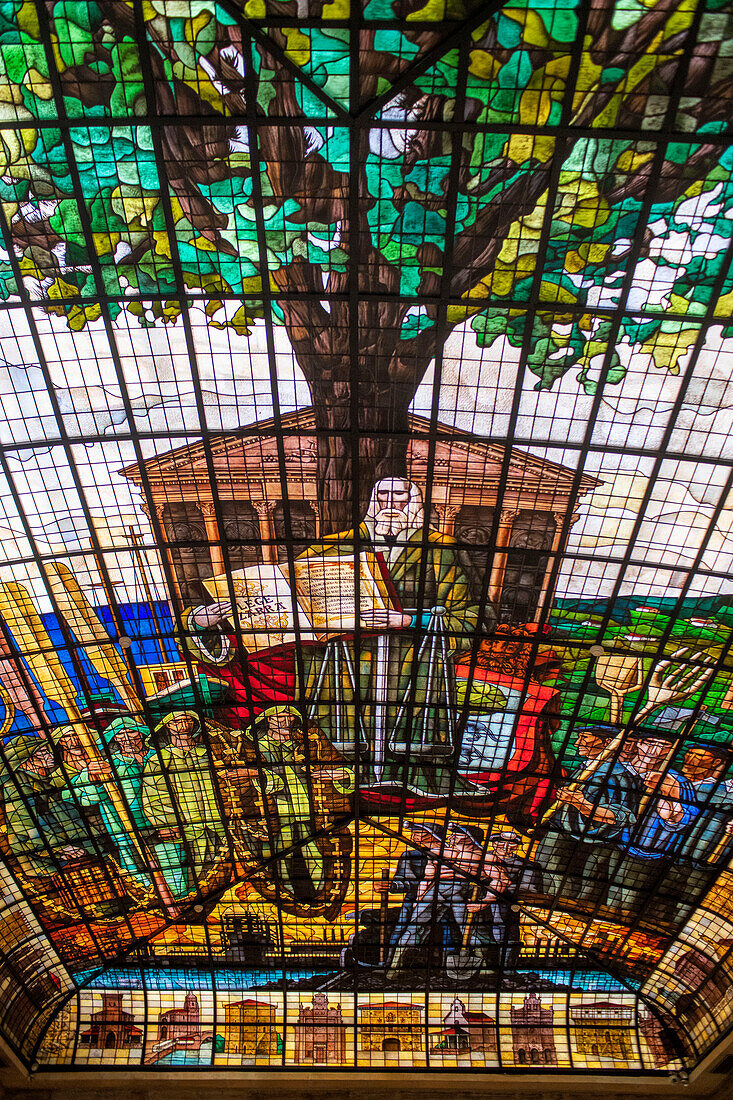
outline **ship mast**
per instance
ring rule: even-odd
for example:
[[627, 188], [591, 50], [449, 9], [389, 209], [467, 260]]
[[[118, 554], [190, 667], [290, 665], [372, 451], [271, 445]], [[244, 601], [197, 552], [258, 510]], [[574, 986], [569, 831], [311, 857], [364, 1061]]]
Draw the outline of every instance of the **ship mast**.
[[140, 546], [142, 535], [132, 526], [127, 526], [127, 532], [128, 538], [134, 547], [133, 551], [144, 589], [146, 601], [150, 609], [152, 617], [155, 637], [157, 641], [163, 663], [167, 663], [168, 657], [165, 651], [162, 628], [158, 615], [151, 584], [147, 574], [144, 558]]

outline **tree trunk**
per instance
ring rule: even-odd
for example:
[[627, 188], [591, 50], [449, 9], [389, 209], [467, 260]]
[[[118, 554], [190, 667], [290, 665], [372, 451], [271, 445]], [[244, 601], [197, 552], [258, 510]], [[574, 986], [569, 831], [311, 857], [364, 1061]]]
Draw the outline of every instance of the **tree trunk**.
[[[280, 302], [293, 352], [309, 386], [314, 409], [318, 452], [318, 493], [323, 534], [346, 530], [354, 527], [354, 486], [358, 484], [358, 513], [360, 519], [366, 511], [374, 483], [382, 477], [407, 475], [407, 452], [410, 438], [408, 409], [435, 353], [435, 330], [425, 330], [415, 339], [401, 339], [402, 322], [408, 307], [402, 302], [360, 300], [357, 307], [358, 351], [351, 355], [351, 304], [333, 297], [328, 312], [314, 294], [320, 282], [320, 272], [299, 260], [272, 273], [276, 284], [289, 292], [300, 291], [304, 297], [283, 297]], [[350, 272], [339, 276], [331, 275], [327, 292], [337, 294], [348, 289]]]
[[354, 526], [354, 490], [358, 485], [358, 518], [362, 518], [366, 511], [375, 482], [384, 477], [406, 477], [409, 440], [409, 423], [408, 410], [414, 394], [414, 388], [395, 384], [380, 386], [358, 383], [356, 416], [352, 415], [351, 388], [348, 382], [337, 382], [330, 386], [320, 379], [310, 383], [314, 406], [318, 453], [318, 494], [321, 512], [321, 529], [324, 534], [350, 529]]

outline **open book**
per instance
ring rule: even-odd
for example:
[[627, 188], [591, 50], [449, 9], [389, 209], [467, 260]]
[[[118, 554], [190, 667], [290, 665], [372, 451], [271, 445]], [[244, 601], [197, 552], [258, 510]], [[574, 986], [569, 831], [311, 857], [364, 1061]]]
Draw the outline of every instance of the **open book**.
[[215, 601], [229, 601], [231, 597], [229, 578], [235, 596], [237, 617], [243, 645], [251, 653], [296, 641], [319, 642], [355, 630], [357, 618], [356, 595], [356, 571], [358, 563], [359, 591], [359, 610], [399, 610], [394, 593], [380, 563], [373, 553], [364, 551], [357, 558], [354, 554], [307, 556], [294, 560], [291, 579], [286, 564], [260, 564], [205, 580], [203, 584]]

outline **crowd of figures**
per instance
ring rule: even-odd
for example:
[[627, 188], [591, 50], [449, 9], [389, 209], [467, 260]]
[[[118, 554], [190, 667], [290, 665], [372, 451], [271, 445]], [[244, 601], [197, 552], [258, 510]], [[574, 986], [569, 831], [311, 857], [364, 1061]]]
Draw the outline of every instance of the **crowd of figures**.
[[574, 744], [581, 764], [554, 796], [559, 804], [534, 852], [549, 879], [552, 894], [573, 898], [587, 906], [603, 905], [621, 913], [639, 912], [648, 905], [660, 919], [675, 920], [701, 893], [712, 872], [724, 856], [733, 837], [733, 780], [723, 778], [732, 758], [727, 746], [689, 742], [678, 769], [671, 763], [678, 740], [672, 735], [654, 730], [627, 734], [609, 758], [594, 766], [609, 744], [619, 738], [616, 727], [598, 725], [576, 731]]
[[[148, 724], [132, 713], [91, 730], [71, 721], [46, 734], [10, 736], [2, 748], [4, 852], [19, 868], [31, 891], [42, 897], [44, 879], [105, 860], [119, 872], [122, 890], [95, 902], [95, 916], [116, 916], [126, 907], [162, 905], [167, 915], [244, 874], [263, 898], [291, 914], [338, 919], [351, 882], [352, 821], [389, 815], [402, 847], [399, 863], [373, 867], [374, 882], [356, 884], [361, 897], [377, 898], [378, 950], [371, 962], [395, 979], [421, 952], [437, 950], [441, 967], [468, 950], [487, 969], [512, 966], [520, 948], [520, 906], [560, 904], [608, 919], [641, 915], [659, 923], [678, 923], [700, 895], [733, 841], [733, 784], [728, 743], [703, 743], [655, 722], [655, 713], [692, 697], [712, 675], [708, 657], [682, 649], [651, 665], [639, 722], [591, 723], [571, 730], [574, 764], [569, 772], [555, 759], [549, 734], [558, 728], [559, 691], [542, 683], [542, 661], [528, 625], [516, 651], [480, 608], [470, 562], [455, 540], [426, 524], [419, 488], [394, 477], [378, 483], [356, 541], [381, 556], [401, 609], [365, 611], [364, 638], [341, 637], [341, 654], [313, 647], [297, 655], [290, 646], [244, 654], [231, 624], [232, 608], [219, 602], [186, 610], [187, 645], [200, 670], [222, 676], [230, 693], [212, 719], [182, 708]], [[305, 554], [353, 554], [355, 531], [330, 536]], [[604, 658], [604, 674], [631, 666], [639, 686], [640, 658]]]
[[[399, 910], [390, 910], [385, 949], [379, 954], [388, 980], [398, 981], [405, 965], [413, 972], [443, 966], [454, 977], [466, 972], [466, 952], [485, 979], [516, 967], [521, 948], [520, 921], [523, 908], [554, 905], [611, 920], [627, 921], [640, 916], [657, 927], [677, 927], [699, 901], [733, 839], [733, 780], [724, 778], [732, 757], [724, 745], [689, 743], [678, 770], [668, 765], [674, 738], [656, 733], [620, 736], [616, 727], [598, 725], [576, 730], [575, 747], [580, 763], [556, 790], [542, 822], [530, 829], [496, 828], [487, 832], [479, 824], [451, 821], [445, 827], [418, 821], [407, 825], [410, 843], [388, 880], [376, 883], [377, 893], [402, 900]], [[425, 954], [425, 944], [439, 948], [439, 961]], [[377, 911], [365, 913], [365, 922], [379, 922]], [[612, 752], [599, 766], [595, 765], [612, 745]]]
[[99, 756], [91, 761], [73, 724], [55, 728], [48, 739], [32, 736], [15, 738], [4, 749], [3, 805], [8, 853], [18, 861], [25, 876], [37, 879], [80, 861], [113, 856], [129, 885], [147, 889], [157, 880], [175, 900], [197, 892], [218, 863], [259, 865], [280, 853], [278, 879], [293, 898], [314, 902], [326, 893], [328, 867], [318, 836], [350, 812], [355, 775], [314, 726], [304, 736], [298, 712], [286, 706], [265, 711], [249, 731], [233, 731], [212, 722], [204, 725], [194, 711], [172, 712], [152, 730], [134, 717], [117, 717], [99, 735]]

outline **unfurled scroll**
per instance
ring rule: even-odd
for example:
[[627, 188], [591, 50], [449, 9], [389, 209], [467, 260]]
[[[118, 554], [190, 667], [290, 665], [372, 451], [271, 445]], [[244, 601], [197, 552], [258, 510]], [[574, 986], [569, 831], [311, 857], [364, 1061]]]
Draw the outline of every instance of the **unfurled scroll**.
[[[358, 618], [362, 627], [368, 626], [363, 617], [365, 612], [398, 609], [390, 591], [390, 585], [377, 558], [371, 552], [362, 552], [358, 557], [353, 554], [306, 556], [295, 560], [290, 574], [287, 563], [257, 565], [205, 580], [204, 585], [215, 601], [229, 601], [231, 597], [230, 580], [236, 604], [237, 625], [241, 633], [242, 643], [248, 651], [255, 652], [296, 641], [316, 642], [354, 631]], [[357, 610], [357, 565], [358, 569], [358, 615]]]

